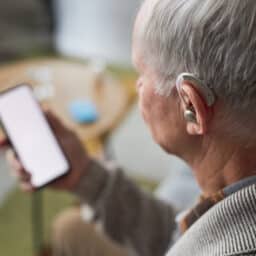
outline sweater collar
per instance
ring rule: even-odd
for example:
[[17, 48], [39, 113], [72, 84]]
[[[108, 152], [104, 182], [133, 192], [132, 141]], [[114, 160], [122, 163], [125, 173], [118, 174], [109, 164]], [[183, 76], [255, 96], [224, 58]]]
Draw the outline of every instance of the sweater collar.
[[190, 210], [184, 214], [179, 222], [180, 229], [182, 233], [185, 233], [197, 220], [211, 208], [216, 204], [231, 195], [246, 187], [251, 185], [256, 184], [256, 175], [254, 176], [248, 177], [228, 186], [221, 190], [211, 196], [207, 197], [201, 196], [199, 201], [197, 205]]

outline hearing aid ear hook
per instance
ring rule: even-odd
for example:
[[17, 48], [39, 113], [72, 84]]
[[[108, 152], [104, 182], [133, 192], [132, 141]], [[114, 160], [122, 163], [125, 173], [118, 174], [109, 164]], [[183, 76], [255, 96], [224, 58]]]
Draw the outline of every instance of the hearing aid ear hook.
[[177, 90], [180, 96], [183, 100], [185, 102], [184, 96], [182, 93], [182, 84], [184, 81], [188, 81], [189, 82], [198, 90], [200, 94], [204, 99], [206, 103], [209, 107], [213, 105], [216, 99], [214, 94], [212, 90], [204, 85], [203, 84], [200, 80], [196, 78], [193, 74], [189, 73], [182, 73], [177, 77], [176, 84]]

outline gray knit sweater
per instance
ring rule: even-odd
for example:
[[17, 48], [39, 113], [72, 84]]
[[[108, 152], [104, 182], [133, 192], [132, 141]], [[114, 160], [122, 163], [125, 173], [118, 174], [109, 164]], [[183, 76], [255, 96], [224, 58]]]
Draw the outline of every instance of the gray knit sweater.
[[161, 256], [167, 254], [167, 256], [217, 256], [256, 255], [256, 185], [249, 186], [231, 195], [220, 202], [213, 207], [191, 226], [189, 230], [185, 233], [173, 247], [169, 248], [172, 240], [172, 236], [175, 229], [175, 210], [169, 205], [154, 198], [150, 195], [141, 190], [119, 170], [112, 172], [108, 171], [102, 166], [95, 162], [81, 180], [75, 192], [83, 200], [95, 209], [95, 215], [103, 224], [106, 233], [113, 239], [122, 244], [131, 246], [138, 256]]

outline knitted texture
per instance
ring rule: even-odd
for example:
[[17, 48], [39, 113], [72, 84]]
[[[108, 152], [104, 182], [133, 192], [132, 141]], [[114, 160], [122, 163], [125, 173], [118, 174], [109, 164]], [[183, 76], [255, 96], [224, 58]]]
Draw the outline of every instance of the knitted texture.
[[180, 239], [173, 248], [171, 248], [167, 256], [189, 256], [193, 255], [200, 256], [213, 256], [256, 255], [256, 185], [252, 185], [241, 190], [225, 199], [217, 204], [201, 217]]

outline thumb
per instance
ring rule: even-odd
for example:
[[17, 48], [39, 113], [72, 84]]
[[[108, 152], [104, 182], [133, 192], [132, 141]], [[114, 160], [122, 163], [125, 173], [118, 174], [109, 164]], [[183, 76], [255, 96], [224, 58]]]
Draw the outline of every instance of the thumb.
[[4, 132], [0, 132], [0, 147], [1, 147], [5, 146], [9, 144], [9, 142], [7, 138], [3, 133]]

